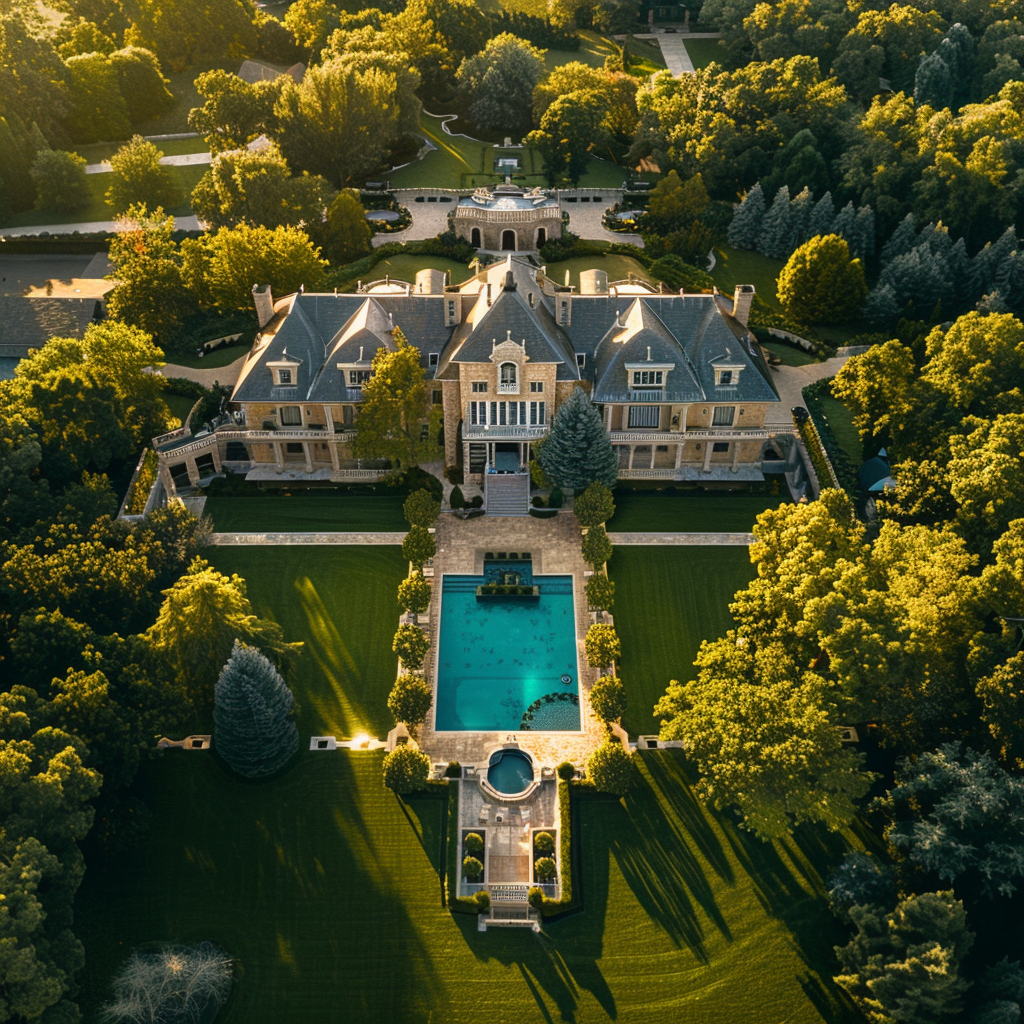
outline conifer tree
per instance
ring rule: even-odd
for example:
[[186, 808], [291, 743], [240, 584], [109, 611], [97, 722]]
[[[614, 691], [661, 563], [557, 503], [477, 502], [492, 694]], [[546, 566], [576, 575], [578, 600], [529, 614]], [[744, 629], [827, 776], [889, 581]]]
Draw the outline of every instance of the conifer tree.
[[994, 287], [1005, 260], [1009, 257], [1011, 253], [1020, 248], [1015, 227], [1011, 224], [995, 242], [989, 242], [974, 256], [974, 262], [978, 269], [982, 291], [986, 293], [990, 292]]
[[964, 239], [960, 237], [951, 249], [947, 260], [954, 285], [957, 304], [960, 309], [966, 309], [973, 305], [981, 295], [980, 267], [968, 255]]
[[788, 256], [793, 250], [802, 245], [811, 237], [809, 233], [811, 219], [815, 206], [813, 194], [809, 188], [805, 187], [791, 203], [790, 242]]
[[782, 185], [778, 191], [770, 208], [765, 215], [758, 236], [757, 249], [762, 255], [780, 260], [786, 258], [790, 252], [789, 246], [791, 219], [791, 203], [788, 185]]
[[917, 232], [913, 214], [909, 212], [896, 228], [882, 249], [880, 256], [880, 264], [884, 267], [894, 259], [910, 251], [917, 243]]
[[837, 214], [832, 226], [830, 233], [840, 236], [849, 243], [853, 236], [856, 217], [856, 211], [851, 200]]
[[851, 250], [856, 257], [862, 260], [874, 255], [875, 249], [875, 236], [876, 228], [873, 208], [868, 204], [858, 209], [853, 228], [854, 239], [849, 242]]
[[879, 284], [868, 293], [863, 309], [863, 316], [868, 322], [883, 326], [890, 326], [894, 324], [900, 313], [900, 306], [895, 292], [891, 286], [886, 284]]
[[217, 751], [233, 770], [246, 777], [262, 777], [270, 775], [282, 768], [298, 749], [297, 727], [291, 716], [294, 700], [292, 693], [270, 661], [256, 649], [236, 641], [230, 657], [221, 672], [215, 689], [214, 740]]
[[617, 458], [604, 427], [600, 414], [582, 389], [576, 388], [558, 409], [550, 433], [539, 454], [539, 461], [544, 471], [559, 488], [580, 492], [596, 480], [611, 488], [617, 481]]
[[833, 223], [835, 219], [835, 206], [831, 191], [825, 193], [815, 205], [811, 218], [808, 237], [812, 237], [831, 233]]
[[728, 244], [733, 247], [743, 249], [754, 249], [765, 213], [765, 202], [761, 184], [758, 182], [753, 185], [735, 211], [727, 233]]
[[1006, 305], [1007, 309], [1019, 319], [1024, 318], [1024, 250], [1016, 250], [1004, 262], [996, 282], [998, 292]]
[[937, 51], [922, 57], [917, 69], [914, 82], [914, 101], [917, 106], [927, 105], [937, 110], [942, 110], [951, 106], [953, 94], [953, 79], [950, 67]]

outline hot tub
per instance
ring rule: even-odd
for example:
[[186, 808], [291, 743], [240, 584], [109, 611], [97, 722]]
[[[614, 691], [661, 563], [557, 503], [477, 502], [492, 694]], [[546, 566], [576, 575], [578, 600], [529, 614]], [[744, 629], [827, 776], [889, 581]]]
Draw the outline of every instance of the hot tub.
[[487, 781], [497, 793], [508, 796], [515, 796], [525, 792], [534, 781], [534, 770], [533, 761], [529, 754], [517, 749], [497, 750], [490, 758], [487, 771]]

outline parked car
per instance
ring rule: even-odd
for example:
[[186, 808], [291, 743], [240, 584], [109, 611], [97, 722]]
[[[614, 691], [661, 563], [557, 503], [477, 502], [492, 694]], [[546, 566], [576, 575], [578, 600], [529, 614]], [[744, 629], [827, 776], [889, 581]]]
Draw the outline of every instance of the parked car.
[[791, 409], [791, 414], [798, 425], [805, 423], [811, 417], [806, 407], [798, 406]]

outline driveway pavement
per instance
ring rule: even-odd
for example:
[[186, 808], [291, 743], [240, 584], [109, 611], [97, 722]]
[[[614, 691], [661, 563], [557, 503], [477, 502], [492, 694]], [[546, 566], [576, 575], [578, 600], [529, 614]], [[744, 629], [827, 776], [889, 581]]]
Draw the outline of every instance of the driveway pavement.
[[848, 359], [850, 355], [839, 355], [820, 363], [813, 363], [802, 366], [782, 366], [770, 370], [772, 380], [780, 397], [780, 403], [770, 407], [766, 413], [764, 426], [767, 430], [778, 429], [792, 430], [793, 424], [791, 408], [805, 404], [802, 394], [803, 388], [819, 380], [835, 376]]
[[[399, 189], [394, 192], [399, 204], [408, 208], [413, 218], [412, 224], [403, 231], [391, 233], [378, 233], [373, 236], [372, 244], [376, 247], [392, 242], [414, 241], [432, 238], [448, 229], [447, 216], [453, 210], [459, 198], [451, 192], [440, 189]], [[422, 196], [422, 202], [415, 201]]]
[[[174, 155], [162, 157], [159, 162], [164, 165], [173, 166], [184, 166], [203, 165], [212, 163], [213, 153], [207, 152]], [[109, 173], [112, 169], [109, 160], [93, 164], [87, 164], [85, 170], [87, 174]]]
[[[624, 243], [636, 245], [642, 248], [644, 244], [640, 234], [611, 232], [601, 224], [604, 212], [620, 200], [622, 193], [620, 189], [595, 189], [593, 190], [574, 190], [561, 193], [560, 198], [561, 210], [569, 214], [569, 230], [585, 239]], [[566, 201], [570, 196], [575, 197], [576, 202]], [[588, 202], [580, 201], [586, 195]]]
[[655, 40], [659, 45], [667, 67], [675, 77], [679, 77], [683, 74], [695, 74], [695, 69], [685, 45], [687, 39], [717, 39], [722, 38], [720, 33], [658, 33], [637, 34], [636, 38]]
[[[111, 232], [115, 230], [116, 224], [114, 220], [58, 224], [31, 225], [15, 228], [0, 228], [0, 236], [17, 237], [40, 235], [44, 233], [52, 235], [66, 235], [76, 233]], [[175, 226], [177, 230], [194, 231], [200, 230], [198, 218], [193, 215], [185, 217], [175, 217]]]

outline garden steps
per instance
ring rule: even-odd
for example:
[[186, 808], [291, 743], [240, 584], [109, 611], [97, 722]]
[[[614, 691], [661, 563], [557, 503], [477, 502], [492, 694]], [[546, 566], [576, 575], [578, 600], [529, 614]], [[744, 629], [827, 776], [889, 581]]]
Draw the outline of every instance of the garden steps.
[[527, 516], [529, 512], [529, 476], [525, 474], [486, 474], [485, 507], [489, 516]]

